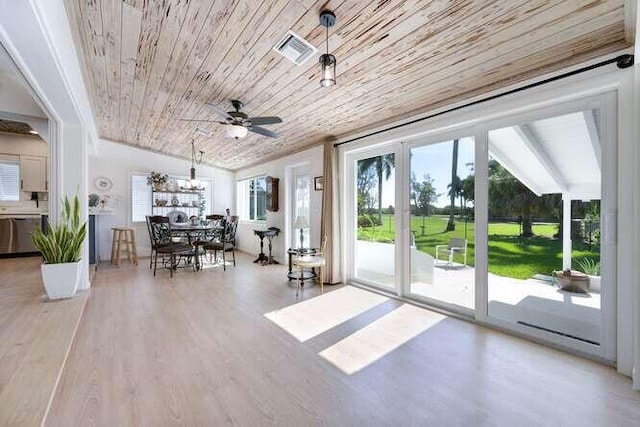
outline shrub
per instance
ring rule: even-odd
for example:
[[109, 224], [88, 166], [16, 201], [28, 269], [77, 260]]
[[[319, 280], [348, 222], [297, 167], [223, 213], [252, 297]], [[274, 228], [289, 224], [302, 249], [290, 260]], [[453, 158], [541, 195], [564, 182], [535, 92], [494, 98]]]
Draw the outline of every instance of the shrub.
[[382, 225], [382, 222], [380, 218], [379, 219], [377, 215], [362, 214], [358, 216], [358, 227], [365, 228], [375, 227], [378, 226]]
[[600, 276], [600, 262], [590, 258], [583, 258], [575, 260], [576, 268], [583, 273], [588, 275], [595, 276]]

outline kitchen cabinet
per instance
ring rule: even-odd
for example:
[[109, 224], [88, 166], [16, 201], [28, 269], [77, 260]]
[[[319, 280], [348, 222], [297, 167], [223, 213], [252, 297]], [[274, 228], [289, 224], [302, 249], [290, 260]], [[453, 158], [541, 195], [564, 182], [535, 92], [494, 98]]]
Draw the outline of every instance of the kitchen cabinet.
[[21, 191], [38, 192], [44, 192], [48, 191], [47, 174], [47, 160], [45, 157], [24, 155], [20, 155], [20, 169]]

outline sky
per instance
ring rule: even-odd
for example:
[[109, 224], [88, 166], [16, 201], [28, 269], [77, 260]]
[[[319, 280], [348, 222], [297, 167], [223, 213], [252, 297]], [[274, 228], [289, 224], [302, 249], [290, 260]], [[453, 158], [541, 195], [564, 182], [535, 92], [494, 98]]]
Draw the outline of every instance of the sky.
[[[433, 184], [440, 195], [435, 205], [439, 207], [444, 207], [449, 205], [450, 201], [447, 195], [448, 191], [447, 187], [451, 180], [451, 169], [453, 141], [446, 141], [441, 143], [431, 144], [411, 149], [411, 172], [414, 173], [419, 182], [423, 182], [423, 177], [427, 174], [434, 179]], [[458, 176], [462, 179], [471, 174], [471, 170], [466, 164], [474, 162], [474, 147], [473, 138], [467, 137], [459, 140], [458, 155]], [[395, 170], [390, 176], [388, 181], [383, 181], [382, 207], [387, 207], [390, 205], [395, 205]]]

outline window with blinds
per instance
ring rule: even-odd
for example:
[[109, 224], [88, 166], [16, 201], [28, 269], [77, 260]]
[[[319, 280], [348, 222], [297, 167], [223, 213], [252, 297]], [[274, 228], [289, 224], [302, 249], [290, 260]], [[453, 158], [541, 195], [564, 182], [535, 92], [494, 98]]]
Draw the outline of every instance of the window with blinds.
[[7, 158], [0, 158], [0, 201], [20, 201], [20, 175], [19, 160], [16, 156], [15, 160], [5, 157]]
[[132, 222], [146, 222], [146, 215], [151, 215], [152, 210], [151, 199], [151, 188], [147, 183], [147, 175], [132, 175], [131, 180], [131, 218]]

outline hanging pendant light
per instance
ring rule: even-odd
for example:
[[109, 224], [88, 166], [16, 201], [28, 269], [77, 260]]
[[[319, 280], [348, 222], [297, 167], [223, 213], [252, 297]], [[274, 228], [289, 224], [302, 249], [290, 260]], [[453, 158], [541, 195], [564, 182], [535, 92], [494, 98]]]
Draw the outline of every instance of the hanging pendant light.
[[197, 188], [199, 184], [196, 178], [196, 171], [195, 166], [201, 164], [204, 153], [205, 152], [199, 149], [199, 155], [200, 156], [196, 157], [195, 150], [195, 143], [193, 138], [191, 142], [192, 148], [192, 161], [190, 171], [190, 182], [191, 188]]
[[321, 87], [329, 87], [336, 84], [336, 59], [334, 55], [329, 54], [328, 43], [328, 32], [329, 28], [335, 25], [336, 19], [335, 14], [328, 10], [323, 10], [320, 15], [320, 24], [326, 28], [326, 53], [321, 55], [319, 61], [321, 68], [321, 78], [320, 83]]

